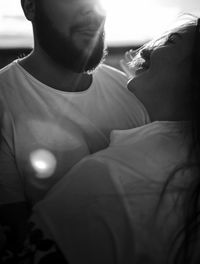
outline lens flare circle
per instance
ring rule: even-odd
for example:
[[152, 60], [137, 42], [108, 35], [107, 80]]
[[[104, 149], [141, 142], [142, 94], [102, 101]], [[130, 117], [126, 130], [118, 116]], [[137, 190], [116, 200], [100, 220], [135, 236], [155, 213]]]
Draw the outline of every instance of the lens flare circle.
[[36, 176], [39, 178], [48, 178], [52, 176], [55, 171], [57, 163], [55, 156], [49, 151], [44, 149], [34, 150], [30, 155], [30, 162], [32, 167], [36, 173]]

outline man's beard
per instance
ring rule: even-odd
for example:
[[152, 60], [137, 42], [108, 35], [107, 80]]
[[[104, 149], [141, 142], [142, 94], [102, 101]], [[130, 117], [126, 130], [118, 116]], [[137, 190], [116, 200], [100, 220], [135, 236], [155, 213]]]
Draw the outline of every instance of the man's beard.
[[77, 31], [75, 26], [70, 29], [69, 37], [65, 37], [60, 31], [55, 28], [51, 20], [47, 16], [43, 9], [42, 4], [37, 4], [36, 9], [36, 13], [34, 24], [37, 37], [39, 44], [43, 50], [47, 53], [49, 57], [53, 60], [59, 65], [73, 71], [78, 73], [85, 72], [92, 72], [99, 64], [103, 62], [107, 53], [105, 48], [104, 33], [104, 28], [97, 33], [98, 35], [90, 40], [94, 42], [88, 44], [91, 45], [91, 51], [89, 55], [85, 51], [78, 48], [73, 40], [73, 35]]

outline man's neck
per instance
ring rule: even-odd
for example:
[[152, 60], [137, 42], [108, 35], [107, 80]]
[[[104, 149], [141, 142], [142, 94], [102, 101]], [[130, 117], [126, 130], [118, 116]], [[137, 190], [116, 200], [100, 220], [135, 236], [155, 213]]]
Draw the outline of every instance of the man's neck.
[[68, 92], [78, 92], [87, 90], [90, 86], [92, 82], [92, 75], [87, 74], [83, 73], [76, 73], [58, 65], [58, 64], [54, 63], [49, 57], [42, 52], [33, 51], [31, 54], [20, 61], [20, 65], [34, 77], [41, 82], [55, 89]]

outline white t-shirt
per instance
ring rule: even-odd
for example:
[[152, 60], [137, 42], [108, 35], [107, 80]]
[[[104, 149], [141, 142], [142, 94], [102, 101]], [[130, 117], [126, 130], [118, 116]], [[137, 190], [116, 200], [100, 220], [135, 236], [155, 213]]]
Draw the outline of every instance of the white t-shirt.
[[177, 193], [177, 186], [184, 185], [183, 175], [179, 173], [172, 185], [168, 188], [158, 214], [155, 214], [161, 191], [166, 180], [175, 167], [185, 161], [188, 153], [189, 139], [186, 134], [190, 124], [184, 122], [154, 122], [141, 127], [124, 131], [116, 131], [112, 133], [110, 146], [106, 149], [85, 158], [81, 161], [51, 189], [43, 201], [39, 202], [34, 208], [34, 214], [33, 219], [46, 235], [55, 241], [70, 264], [84, 263], [91, 264], [122, 264], [145, 263], [164, 264], [167, 260], [169, 245], [178, 228], [181, 227], [180, 221], [179, 206], [175, 207], [174, 204]]
[[27, 199], [34, 203], [42, 198], [52, 185], [56, 182], [76, 163], [82, 158], [88, 154], [104, 148], [109, 144], [109, 135], [111, 130], [116, 129], [126, 129], [143, 125], [149, 122], [149, 117], [144, 107], [134, 95], [126, 89], [126, 77], [120, 72], [112, 68], [105, 65], [100, 66], [93, 75], [93, 81], [90, 87], [86, 91], [80, 92], [65, 92], [54, 89], [40, 82], [27, 72], [24, 68], [19, 65], [18, 61], [15, 61], [0, 71], [0, 101], [3, 105], [2, 138], [0, 153], [0, 203], [18, 202]]

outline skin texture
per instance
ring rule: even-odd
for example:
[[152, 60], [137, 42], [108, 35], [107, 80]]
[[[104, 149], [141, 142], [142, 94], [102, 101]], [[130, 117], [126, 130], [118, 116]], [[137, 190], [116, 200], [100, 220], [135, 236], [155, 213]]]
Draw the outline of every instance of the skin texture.
[[178, 30], [172, 30], [169, 35], [167, 35], [155, 42], [156, 45], [149, 46], [147, 45], [140, 53], [148, 65], [148, 67], [136, 71], [136, 76], [129, 82], [128, 86], [129, 90], [135, 94], [148, 110], [152, 121], [161, 120], [185, 120], [189, 119], [190, 99], [190, 84], [192, 61], [192, 53], [194, 42], [194, 38], [195, 26], [189, 26]]

